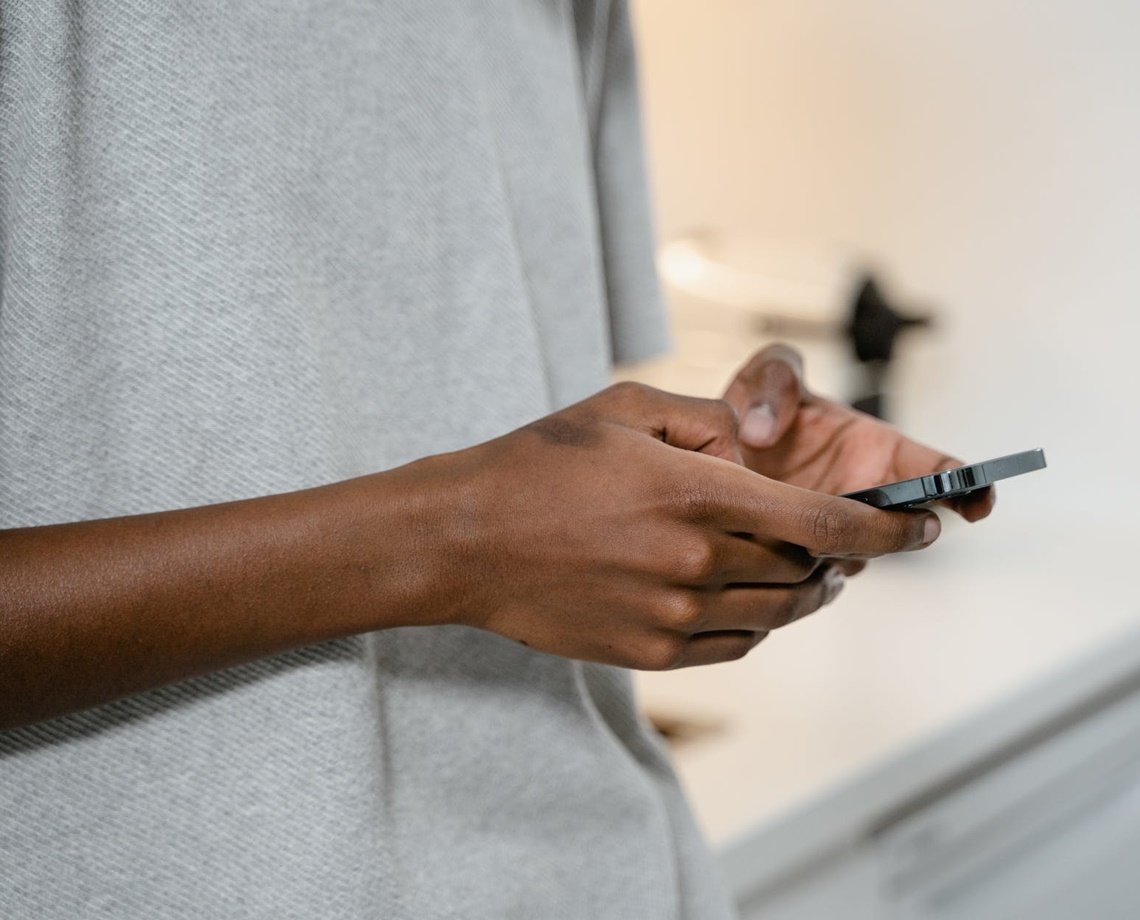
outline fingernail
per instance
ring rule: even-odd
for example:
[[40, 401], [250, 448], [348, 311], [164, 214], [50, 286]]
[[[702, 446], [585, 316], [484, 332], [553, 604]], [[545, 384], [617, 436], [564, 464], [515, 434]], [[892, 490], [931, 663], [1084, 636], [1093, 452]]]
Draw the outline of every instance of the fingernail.
[[839, 595], [846, 583], [846, 576], [838, 569], [830, 566], [823, 576], [824, 594], [824, 605], [829, 604]]
[[934, 542], [940, 534], [941, 526], [939, 518], [933, 514], [929, 514], [924, 522], [923, 547], [928, 546]]
[[742, 421], [739, 431], [741, 439], [746, 442], [762, 446], [768, 444], [774, 433], [776, 421], [772, 408], [767, 403], [750, 408]]

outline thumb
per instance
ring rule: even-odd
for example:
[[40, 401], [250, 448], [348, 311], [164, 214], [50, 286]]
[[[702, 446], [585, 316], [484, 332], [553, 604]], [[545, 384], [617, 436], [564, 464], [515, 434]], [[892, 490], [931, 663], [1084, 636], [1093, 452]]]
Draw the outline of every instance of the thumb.
[[776, 344], [767, 347], [756, 353], [736, 375], [725, 394], [725, 398], [735, 409], [740, 419], [739, 436], [742, 443], [752, 448], [764, 448], [773, 446], [782, 438], [792, 423], [806, 392], [802, 382], [802, 359], [797, 351], [788, 345]]

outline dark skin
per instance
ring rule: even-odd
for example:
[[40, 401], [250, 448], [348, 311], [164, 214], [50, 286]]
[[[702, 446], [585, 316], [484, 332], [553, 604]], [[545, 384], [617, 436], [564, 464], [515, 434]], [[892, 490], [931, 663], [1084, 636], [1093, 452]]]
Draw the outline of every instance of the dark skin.
[[[726, 402], [682, 397], [624, 383], [496, 440], [370, 476], [309, 490], [196, 509], [0, 532], [0, 729], [28, 724], [216, 669], [332, 638], [390, 627], [458, 624], [482, 628], [549, 653], [643, 669], [675, 668], [740, 658], [771, 630], [813, 612], [834, 598], [842, 584], [841, 568], [878, 555], [922, 548], [938, 536], [938, 520], [928, 512], [885, 512], [805, 488], [751, 472], [740, 464], [758, 452], [737, 442], [737, 414]], [[792, 449], [780, 461], [796, 466]]]

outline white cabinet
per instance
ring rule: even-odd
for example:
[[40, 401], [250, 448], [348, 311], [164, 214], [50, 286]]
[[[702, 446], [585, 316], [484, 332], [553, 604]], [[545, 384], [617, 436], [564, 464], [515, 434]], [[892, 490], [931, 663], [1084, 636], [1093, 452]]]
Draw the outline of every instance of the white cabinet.
[[1130, 920], [1140, 915], [1140, 678], [1139, 674], [1011, 739], [950, 779], [870, 821], [865, 834], [827, 859], [758, 892], [742, 893], [745, 920], [823, 920], [831, 917], [894, 920], [1073, 920]]
[[1024, 917], [1039, 920], [1072, 920], [1076, 918], [1134, 918], [1140, 914], [1140, 694], [1134, 692], [987, 770], [958, 790], [901, 821], [874, 842], [884, 870], [884, 880], [897, 920], [998, 920]]

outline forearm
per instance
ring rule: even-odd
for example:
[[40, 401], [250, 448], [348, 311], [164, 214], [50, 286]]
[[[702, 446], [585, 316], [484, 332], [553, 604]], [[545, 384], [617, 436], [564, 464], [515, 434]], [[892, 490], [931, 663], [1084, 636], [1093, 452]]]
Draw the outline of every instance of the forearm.
[[636, 668], [670, 668], [728, 660], [744, 654], [767, 633], [827, 604], [837, 590], [830, 563], [922, 548], [937, 536], [937, 518], [927, 513], [890, 512], [761, 477], [740, 467], [735, 414], [727, 403], [681, 397], [626, 383], [485, 444], [328, 487], [225, 505], [120, 519], [0, 532], [0, 729], [37, 721], [203, 672], [348, 634], [397, 626], [459, 623], [482, 628], [542, 652]]
[[28, 529], [0, 531], [0, 729], [38, 721], [194, 675], [336, 637], [380, 628], [441, 622], [448, 615], [440, 587], [438, 542], [442, 458], [433, 458], [391, 472], [299, 492], [194, 509]]

